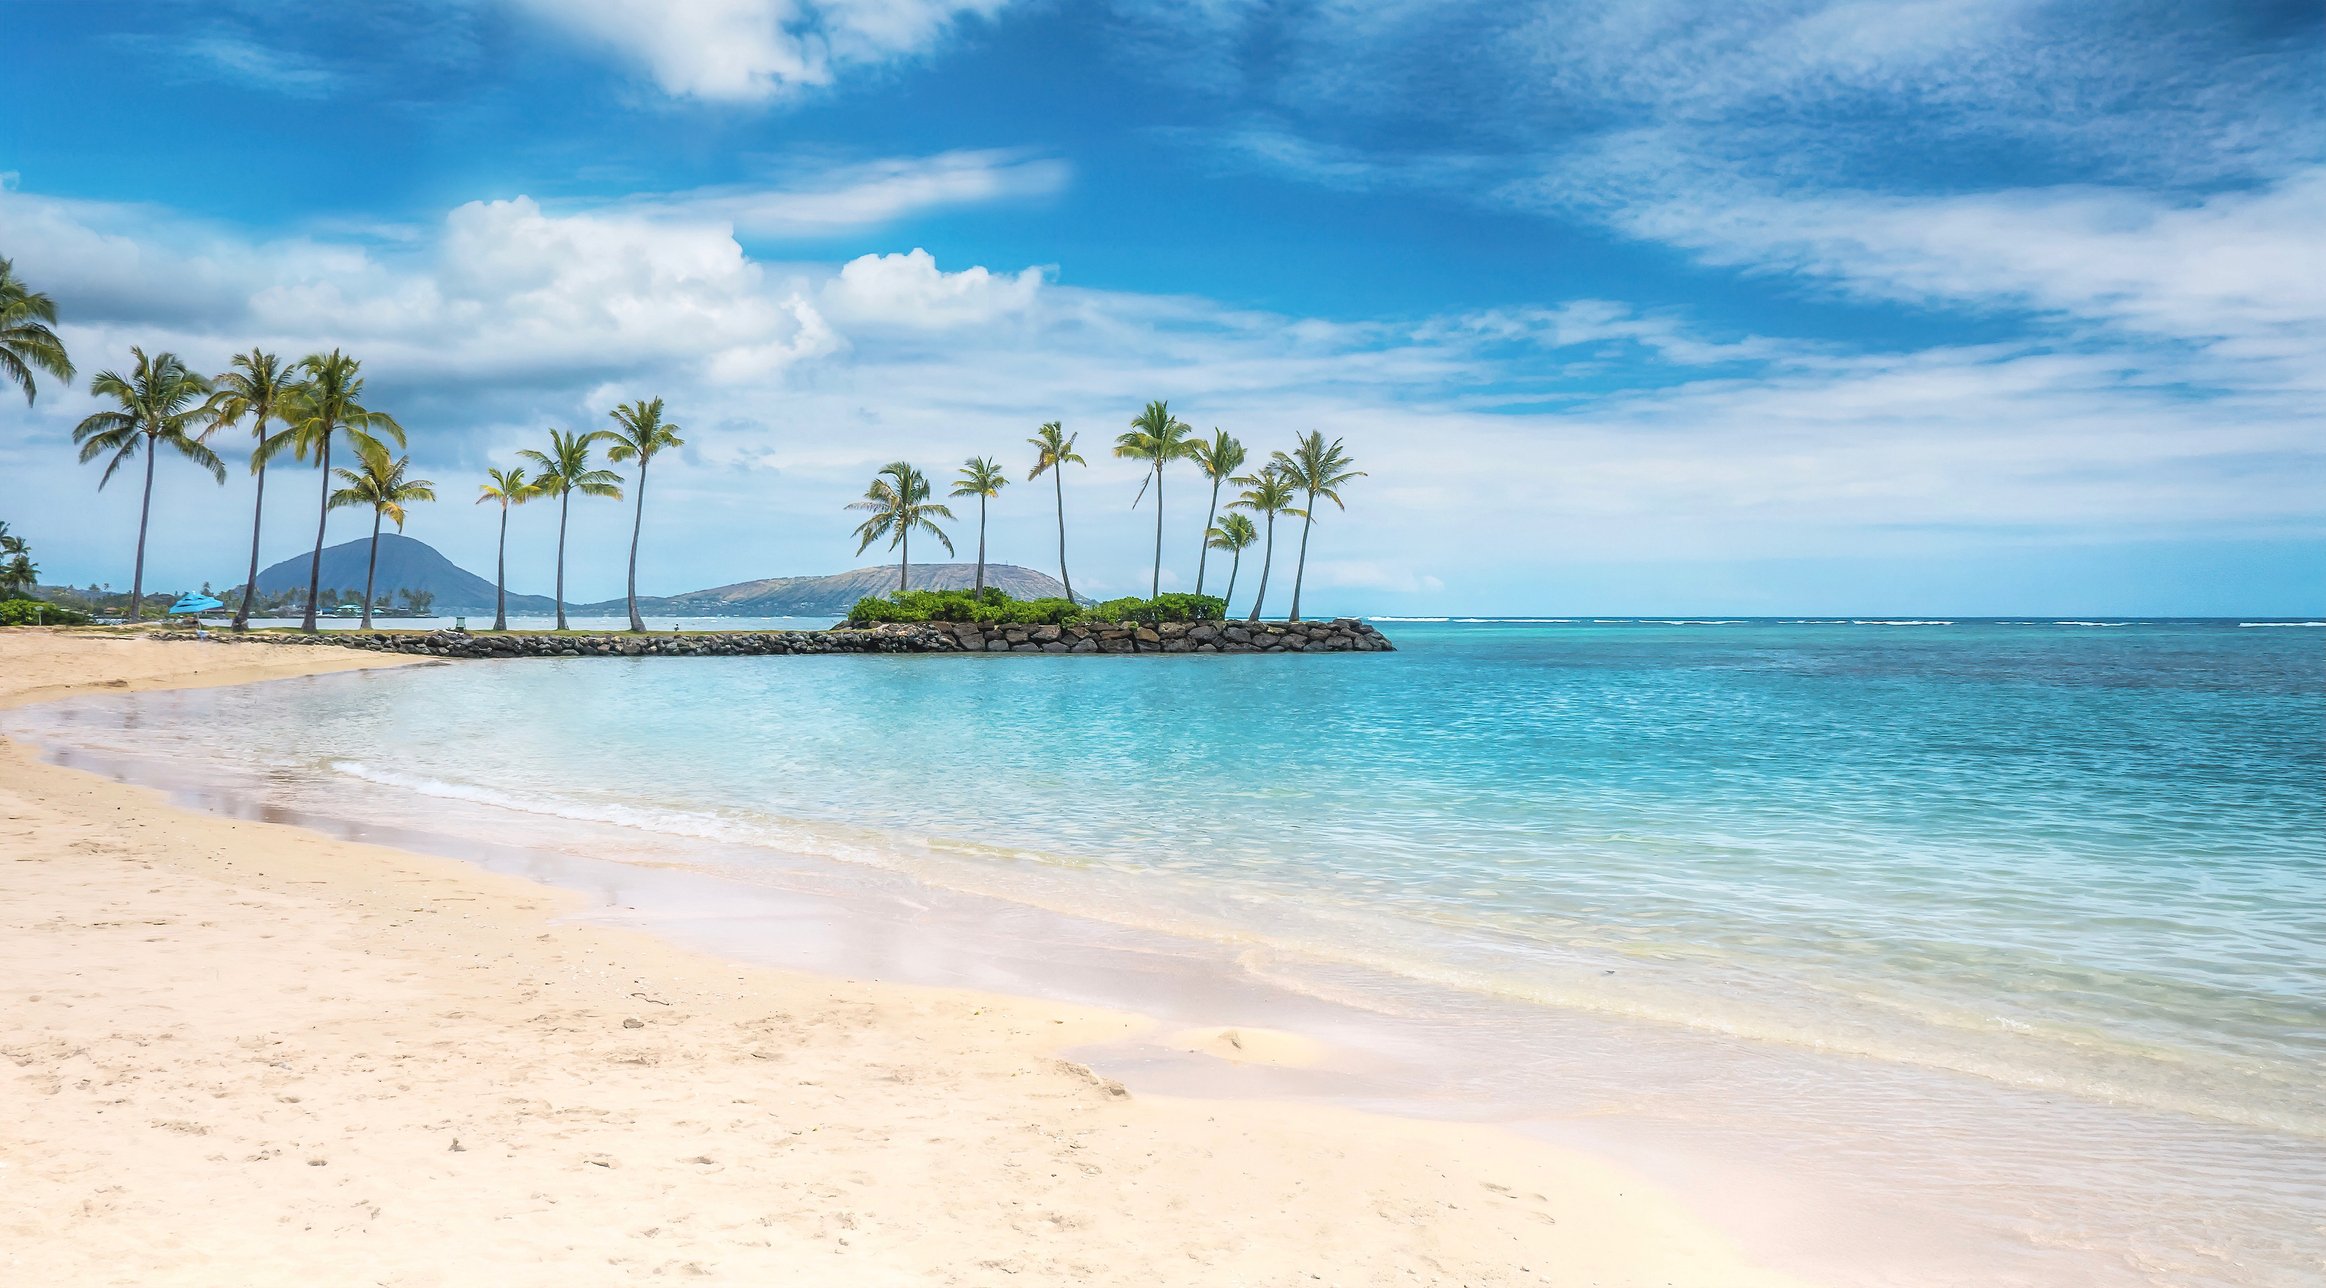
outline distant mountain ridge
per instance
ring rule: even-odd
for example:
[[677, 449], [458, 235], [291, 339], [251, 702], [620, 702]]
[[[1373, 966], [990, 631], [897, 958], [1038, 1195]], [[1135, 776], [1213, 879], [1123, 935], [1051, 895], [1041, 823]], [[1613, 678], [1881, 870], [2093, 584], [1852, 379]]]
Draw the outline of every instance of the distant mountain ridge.
[[[667, 596], [640, 596], [639, 611], [660, 616], [840, 617], [864, 596], [888, 593], [896, 588], [896, 569], [890, 564], [830, 575], [761, 579]], [[443, 616], [491, 614], [494, 610], [494, 582], [464, 570], [421, 540], [384, 532], [380, 538], [377, 593], [386, 598], [401, 590], [426, 591], [434, 596], [433, 612]], [[360, 592], [365, 582], [368, 538], [326, 547], [323, 552], [321, 586]], [[1064, 585], [1046, 574], [1015, 565], [987, 563], [986, 583], [1020, 599], [1064, 596]], [[974, 584], [976, 567], [972, 563], [911, 564], [909, 586], [913, 589], [967, 589]], [[302, 554], [266, 567], [257, 579], [261, 594], [306, 590], [310, 555]], [[510, 592], [507, 602], [510, 614], [530, 617], [554, 614], [551, 597]], [[619, 616], [627, 610], [623, 598], [588, 603], [567, 603], [568, 616]], [[231, 576], [214, 584], [236, 587], [242, 579]]]

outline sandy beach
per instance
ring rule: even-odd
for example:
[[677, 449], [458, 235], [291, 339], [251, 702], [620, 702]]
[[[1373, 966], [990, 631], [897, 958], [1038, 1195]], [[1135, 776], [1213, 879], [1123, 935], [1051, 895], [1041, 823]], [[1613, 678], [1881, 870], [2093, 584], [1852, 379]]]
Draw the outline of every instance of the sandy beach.
[[[1307, 1105], [1162, 1097], [1132, 1093], [1056, 1053], [1152, 1027], [1141, 1017], [968, 992], [838, 980], [736, 965], [626, 930], [560, 922], [579, 897], [443, 859], [178, 811], [156, 794], [43, 763], [22, 743], [0, 743], [0, 1168], [0, 1277], [23, 1284], [574, 1284], [691, 1277], [731, 1283], [1024, 1283], [1756, 1285], [1792, 1282], [1750, 1264], [1724, 1236], [1633, 1175], [1494, 1127], [1417, 1122]], [[231, 648], [30, 632], [0, 633], [0, 704], [99, 691], [246, 683], [399, 661], [332, 649]], [[1229, 1059], [1312, 1059], [1298, 1039], [1194, 1031], [1177, 1039]]]

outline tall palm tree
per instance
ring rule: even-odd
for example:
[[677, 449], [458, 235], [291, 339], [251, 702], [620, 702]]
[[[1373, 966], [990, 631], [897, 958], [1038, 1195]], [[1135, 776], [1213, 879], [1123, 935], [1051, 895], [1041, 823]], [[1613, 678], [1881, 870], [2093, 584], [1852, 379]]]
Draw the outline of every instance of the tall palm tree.
[[1245, 489], [1230, 506], [1263, 515], [1265, 523], [1263, 564], [1260, 585], [1247, 620], [1260, 621], [1272, 564], [1273, 524], [1279, 513], [1299, 513], [1291, 507], [1296, 494], [1290, 483], [1272, 463], [1255, 475], [1240, 476], [1233, 481]]
[[32, 371], [35, 367], [61, 380], [71, 380], [76, 373], [60, 340], [50, 328], [58, 320], [53, 300], [45, 294], [31, 291], [15, 274], [11, 260], [0, 258], [0, 376], [20, 385], [29, 406], [37, 393]]
[[358, 469], [339, 468], [332, 472], [345, 485], [332, 493], [328, 504], [333, 508], [369, 507], [374, 513], [360, 627], [371, 628], [378, 544], [383, 519], [393, 519], [400, 533], [407, 517], [406, 505], [417, 502], [433, 502], [436, 498], [430, 480], [407, 478], [409, 457], [390, 457], [386, 447], [374, 441], [357, 444]]
[[1134, 502], [1134, 508], [1143, 497], [1149, 482], [1153, 484], [1158, 497], [1154, 565], [1150, 597], [1159, 596], [1163, 530], [1163, 470], [1170, 462], [1192, 456], [1196, 444], [1188, 440], [1193, 428], [1171, 416], [1165, 400], [1150, 401], [1140, 416], [1133, 420], [1129, 431], [1118, 436], [1114, 449], [1114, 456], [1151, 462], [1151, 473]]
[[1214, 436], [1209, 441], [1197, 440], [1191, 444], [1190, 455], [1204, 475], [1211, 480], [1211, 499], [1205, 523], [1205, 541], [1200, 555], [1196, 594], [1201, 595], [1204, 588], [1209, 549], [1214, 548], [1211, 539], [1218, 514], [1218, 502], [1221, 486], [1243, 466], [1247, 457], [1246, 449], [1236, 438], [1215, 427]]
[[895, 461], [883, 467], [873, 479], [863, 500], [850, 504], [847, 509], [869, 511], [873, 515], [854, 530], [860, 537], [860, 554], [876, 540], [886, 535], [892, 547], [900, 549], [900, 569], [899, 594], [907, 589], [909, 573], [909, 537], [916, 528], [935, 536], [950, 555], [954, 549], [948, 537], [932, 520], [938, 516], [951, 521], [954, 517], [948, 506], [930, 501], [931, 487], [925, 475], [905, 461]]
[[101, 490], [121, 466], [144, 452], [146, 465], [129, 613], [131, 622], [139, 619], [142, 596], [142, 575], [156, 457], [165, 445], [208, 469], [221, 484], [225, 478], [225, 465], [202, 441], [211, 430], [205, 401], [212, 388], [207, 380], [190, 370], [175, 354], [164, 352], [150, 357], [140, 348], [133, 348], [134, 366], [129, 377], [105, 370], [92, 379], [90, 393], [117, 401], [120, 409], [95, 413], [81, 421], [72, 433], [83, 464], [108, 453], [112, 454], [99, 483]]
[[1284, 474], [1294, 489], [1306, 495], [1301, 511], [1302, 531], [1289, 621], [1299, 622], [1302, 578], [1305, 566], [1305, 554], [1317, 498], [1321, 496], [1346, 510], [1338, 489], [1354, 479], [1368, 476], [1362, 471], [1355, 470], [1338, 437], [1328, 445], [1319, 431], [1312, 431], [1296, 441], [1296, 447], [1291, 454], [1280, 451], [1272, 453], [1271, 467]]
[[633, 534], [630, 546], [627, 597], [630, 631], [643, 634], [645, 628], [637, 609], [636, 566], [648, 464], [658, 452], [683, 446], [682, 427], [663, 422], [663, 400], [656, 398], [618, 406], [610, 414], [618, 429], [602, 432], [611, 444], [607, 458], [616, 464], [636, 459], [638, 466]]
[[1074, 450], [1078, 435], [1065, 434], [1059, 421], [1044, 423], [1028, 442], [1037, 448], [1037, 461], [1027, 477], [1030, 482], [1048, 471], [1053, 473], [1059, 529], [1060, 578], [1070, 603], [1075, 599], [1066, 565], [1066, 531], [1063, 512], [1063, 494], [1062, 487], [1063, 467], [1067, 464], [1087, 465], [1087, 461]]
[[1258, 531], [1249, 516], [1231, 511], [1209, 530], [1207, 549], [1220, 549], [1233, 555], [1230, 580], [1223, 601], [1223, 615], [1227, 604], [1231, 602], [1240, 567], [1241, 552], [1259, 539]]
[[10, 533], [6, 521], [0, 521], [0, 598], [12, 598], [19, 595], [32, 597], [37, 589], [38, 567], [30, 558], [30, 544], [25, 538]]
[[230, 369], [214, 378], [211, 410], [217, 426], [230, 426], [248, 417], [255, 442], [250, 467], [256, 479], [257, 498], [254, 504], [253, 536], [246, 584], [231, 625], [234, 631], [246, 631], [257, 591], [264, 490], [268, 457], [268, 423], [281, 415], [293, 378], [293, 370], [274, 355], [256, 349], [230, 359]]
[[975, 496], [979, 501], [978, 551], [973, 596], [981, 600], [984, 587], [986, 548], [986, 518], [988, 502], [1010, 483], [1009, 477], [991, 458], [973, 457], [965, 462], [950, 493], [954, 497]]
[[555, 618], [557, 630], [567, 630], [563, 572], [570, 497], [572, 493], [620, 499], [622, 478], [610, 471], [593, 467], [589, 459], [592, 445], [615, 436], [610, 431], [562, 432], [552, 428], [550, 452], [526, 449], [518, 453], [535, 467], [535, 485], [540, 494], [558, 497], [560, 505], [555, 591]]
[[496, 610], [493, 631], [506, 631], [506, 536], [509, 506], [522, 504], [542, 493], [521, 468], [488, 468], [489, 483], [481, 485], [476, 503], [498, 502], [500, 509], [499, 537], [496, 571]]
[[367, 446], [384, 448], [383, 436], [400, 447], [406, 445], [404, 430], [388, 415], [368, 409], [361, 402], [365, 383], [359, 361], [336, 348], [328, 354], [312, 353], [298, 363], [299, 380], [289, 389], [281, 412], [287, 428], [260, 449], [270, 458], [288, 449], [300, 460], [314, 460], [322, 476], [316, 537], [310, 563], [310, 580], [301, 629], [310, 632], [317, 630], [321, 558], [330, 508], [333, 440], [342, 437], [359, 450]]

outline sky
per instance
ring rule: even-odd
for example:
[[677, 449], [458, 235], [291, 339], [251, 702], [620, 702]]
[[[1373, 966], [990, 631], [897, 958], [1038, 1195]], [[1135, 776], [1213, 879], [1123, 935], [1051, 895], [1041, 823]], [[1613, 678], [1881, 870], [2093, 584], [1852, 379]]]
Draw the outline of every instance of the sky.
[[[1056, 571], [1051, 482], [1025, 482], [1035, 427], [1059, 419], [1091, 462], [1064, 483], [1076, 589], [1145, 593], [1156, 502], [1108, 448], [1149, 399], [1265, 454], [1319, 429], [1366, 470], [1311, 533], [1304, 610], [1380, 614], [2313, 615], [2326, 605], [2326, 12], [2304, 1], [1640, 0], [1631, 3], [1153, 0], [188, 0], [0, 0], [11, 87], [0, 107], [0, 257], [56, 301], [79, 381], [0, 397], [0, 510], [54, 581], [128, 586], [138, 493], [73, 460], [88, 378], [143, 345], [217, 372], [236, 351], [351, 351], [443, 500], [415, 510], [406, 532], [489, 575], [497, 514], [469, 502], [485, 470], [636, 397], [663, 397], [687, 444], [654, 464], [638, 578], [648, 594], [862, 566], [846, 504], [899, 457], [946, 481], [969, 455], [994, 455], [1019, 478], [991, 507], [990, 558]], [[253, 519], [245, 429], [213, 440], [234, 466], [227, 486], [165, 458], [156, 485], [148, 587], [238, 583]], [[582, 601], [621, 593], [629, 504], [590, 499], [573, 509], [568, 588]], [[1189, 463], [1166, 475], [1164, 587], [1192, 590], [1209, 488]], [[317, 478], [295, 466], [269, 473], [264, 561], [311, 543]], [[511, 521], [511, 587], [547, 592], [557, 516], [534, 504]], [[956, 503], [955, 547], [974, 552], [974, 506]], [[363, 536], [368, 515], [339, 512], [332, 540]]]

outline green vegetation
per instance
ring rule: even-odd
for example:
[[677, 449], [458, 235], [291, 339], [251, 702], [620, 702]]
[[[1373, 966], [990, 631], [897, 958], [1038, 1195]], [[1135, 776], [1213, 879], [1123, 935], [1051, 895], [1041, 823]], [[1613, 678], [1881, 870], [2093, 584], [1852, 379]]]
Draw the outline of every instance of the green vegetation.
[[58, 321], [54, 303], [47, 295], [31, 291], [15, 274], [11, 260], [0, 258], [0, 377], [20, 386], [28, 406], [34, 402], [37, 388], [32, 374], [36, 368], [62, 380], [69, 380], [76, 374], [63, 346], [51, 328]]
[[1072, 625], [1076, 624], [1188, 622], [1218, 620], [1224, 616], [1225, 602], [1215, 597], [1176, 593], [1150, 599], [1122, 598], [1088, 605], [1057, 596], [1021, 601], [991, 587], [979, 593], [958, 590], [905, 592], [861, 599], [846, 618], [846, 625], [861, 627], [884, 623], [971, 622], [981, 624]]
[[1272, 463], [1255, 475], [1238, 476], [1234, 481], [1244, 489], [1230, 507], [1263, 515], [1265, 524], [1261, 580], [1247, 620], [1260, 621], [1272, 564], [1273, 526], [1277, 513], [1299, 513], [1291, 507], [1294, 494], [1291, 484]]
[[267, 448], [269, 422], [280, 417], [293, 380], [293, 371], [274, 355], [256, 349], [230, 359], [230, 370], [216, 377], [210, 407], [214, 428], [226, 428], [248, 418], [256, 444], [249, 467], [256, 479], [252, 544], [247, 578], [233, 621], [233, 630], [246, 630], [257, 592], [266, 472], [269, 455]]
[[1190, 455], [1211, 485], [1210, 501], [1205, 522], [1205, 534], [1199, 558], [1196, 593], [1202, 594], [1205, 584], [1209, 550], [1215, 548], [1214, 538], [1217, 534], [1218, 502], [1221, 487], [1245, 462], [1248, 454], [1242, 443], [1224, 431], [1215, 427], [1213, 438], [1207, 442], [1199, 441], [1192, 444]]
[[950, 494], [955, 497], [974, 496], [978, 498], [979, 513], [978, 530], [978, 549], [973, 594], [981, 596], [985, 588], [986, 536], [987, 505], [1011, 480], [991, 458], [973, 457], [964, 463]]
[[539, 488], [520, 468], [488, 468], [488, 483], [481, 485], [476, 504], [495, 502], [500, 506], [499, 536], [497, 545], [495, 631], [506, 631], [506, 543], [509, 508], [541, 495]]
[[1087, 461], [1074, 450], [1078, 435], [1065, 434], [1059, 421], [1043, 423], [1028, 443], [1037, 449], [1036, 462], [1027, 478], [1031, 481], [1050, 471], [1054, 479], [1059, 529], [1059, 554], [1060, 580], [1070, 601], [1076, 599], [1066, 564], [1066, 530], [1063, 506], [1063, 466], [1067, 464], [1087, 465]]
[[1133, 503], [1134, 510], [1151, 482], [1157, 495], [1155, 548], [1151, 597], [1159, 596], [1163, 541], [1163, 484], [1165, 468], [1171, 461], [1193, 457], [1197, 445], [1187, 439], [1193, 429], [1170, 414], [1166, 401], [1156, 400], [1150, 402], [1141, 414], [1131, 422], [1130, 430], [1118, 436], [1114, 449], [1116, 457], [1148, 461], [1150, 465], [1150, 477], [1142, 483], [1140, 491]]
[[1305, 494], [1304, 506], [1296, 512], [1303, 522], [1292, 602], [1288, 620], [1300, 621], [1300, 594], [1309, 534], [1313, 524], [1316, 500], [1321, 496], [1345, 510], [1338, 489], [1354, 479], [1367, 476], [1354, 468], [1339, 438], [1327, 445], [1320, 431], [1312, 431], [1298, 439], [1293, 453], [1278, 451], [1272, 454], [1271, 465], [1293, 489]]
[[334, 473], [346, 485], [330, 495], [330, 508], [367, 507], [374, 513], [364, 594], [361, 603], [361, 625], [368, 629], [371, 625], [379, 538], [383, 519], [392, 519], [401, 532], [407, 517], [406, 506], [411, 503], [436, 500], [430, 480], [407, 478], [409, 457], [390, 458], [385, 448], [374, 441], [357, 445], [359, 469], [335, 469]]
[[364, 381], [360, 361], [336, 349], [327, 354], [311, 353], [298, 364], [299, 379], [287, 393], [283, 416], [287, 429], [261, 447], [261, 454], [271, 459], [287, 449], [302, 461], [314, 461], [321, 476], [317, 531], [310, 566], [310, 578], [302, 630], [316, 631], [321, 559], [332, 493], [331, 451], [335, 440], [343, 438], [359, 450], [367, 445], [384, 451], [383, 436], [401, 447], [407, 443], [404, 431], [391, 416], [363, 406]]
[[899, 594], [906, 592], [909, 584], [909, 539], [915, 528], [934, 536], [950, 555], [955, 550], [947, 534], [933, 522], [935, 518], [954, 519], [949, 507], [929, 500], [932, 491], [925, 474], [907, 462], [895, 461], [882, 468], [872, 480], [863, 499], [845, 508], [871, 512], [871, 516], [854, 530], [860, 538], [859, 554], [882, 536], [888, 537], [891, 548], [900, 549]]
[[663, 422], [664, 400], [656, 398], [618, 406], [609, 414], [618, 428], [600, 433], [610, 442], [608, 458], [618, 464], [635, 459], [638, 464], [633, 531], [628, 560], [627, 603], [630, 632], [639, 633], [646, 631], [637, 607], [636, 567], [648, 465], [659, 451], [683, 446], [682, 427]]
[[560, 511], [554, 600], [557, 630], [567, 630], [564, 590], [565, 547], [571, 493], [621, 499], [621, 478], [610, 471], [594, 467], [590, 460], [591, 447], [599, 441], [616, 437], [611, 431], [566, 432], [550, 429], [551, 449], [547, 453], [529, 448], [518, 453], [536, 468], [535, 486], [541, 494], [556, 496], [560, 502]]
[[31, 559], [29, 540], [10, 532], [6, 521], [0, 521], [0, 626], [43, 624], [86, 624], [90, 619], [87, 614], [34, 597], [39, 567]]
[[117, 402], [118, 409], [93, 413], [72, 431], [82, 464], [103, 456], [109, 457], [98, 487], [103, 488], [121, 467], [143, 453], [146, 467], [128, 615], [134, 620], [141, 615], [143, 573], [156, 458], [165, 446], [203, 466], [222, 484], [227, 474], [223, 463], [201, 440], [208, 434], [210, 382], [187, 368], [175, 354], [164, 352], [150, 357], [140, 348], [132, 348], [134, 365], [128, 378], [108, 369], [92, 379], [91, 394]]

